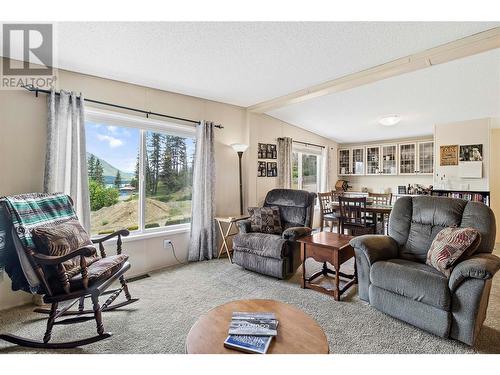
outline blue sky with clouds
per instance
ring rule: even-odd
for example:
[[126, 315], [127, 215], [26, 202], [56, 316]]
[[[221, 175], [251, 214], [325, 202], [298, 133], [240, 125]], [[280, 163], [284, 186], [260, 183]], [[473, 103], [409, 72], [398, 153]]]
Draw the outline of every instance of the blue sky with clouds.
[[[108, 163], [124, 172], [134, 173], [135, 169], [140, 139], [140, 130], [135, 128], [131, 128], [112, 126], [86, 121], [86, 141], [87, 151], [106, 161]], [[189, 139], [186, 142], [188, 157], [188, 161], [191, 162], [195, 146], [193, 140]]]
[[125, 172], [129, 172], [133, 173], [135, 169], [137, 155], [139, 147], [139, 142], [140, 136], [139, 129], [104, 125], [91, 122], [86, 122], [86, 139], [87, 151], [106, 161], [113, 166]]

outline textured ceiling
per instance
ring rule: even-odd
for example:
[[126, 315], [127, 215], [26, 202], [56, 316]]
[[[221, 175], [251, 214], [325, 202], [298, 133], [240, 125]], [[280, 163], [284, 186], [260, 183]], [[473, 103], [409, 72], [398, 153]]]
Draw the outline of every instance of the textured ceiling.
[[94, 22], [90, 23], [57, 23], [58, 67], [88, 74], [109, 78], [243, 106], [248, 106], [316, 84], [377, 65], [494, 27], [496, 23], [467, 23], [441, 22], [437, 23], [369, 22], [354, 22], [350, 23], [332, 22], [316, 23], [304, 22], [288, 23], [280, 22], [202, 23], [157, 23]]
[[[487, 117], [500, 117], [500, 49], [491, 51], [399, 76], [387, 79], [346, 91], [333, 94], [299, 104], [283, 107], [268, 113], [272, 116], [343, 143], [384, 140], [433, 134], [433, 124]], [[397, 126], [385, 127], [379, 124], [377, 120], [385, 115], [396, 113], [403, 118]]]

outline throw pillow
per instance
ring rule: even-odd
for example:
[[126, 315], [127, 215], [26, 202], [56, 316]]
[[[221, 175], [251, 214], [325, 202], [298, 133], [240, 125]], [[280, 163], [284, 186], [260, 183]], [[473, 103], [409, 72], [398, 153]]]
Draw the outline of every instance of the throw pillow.
[[269, 207], [251, 207], [247, 209], [250, 215], [251, 227], [252, 232], [258, 232], [272, 234], [282, 234], [282, 228], [279, 207], [275, 206]]
[[[63, 222], [50, 225], [46, 225], [35, 228], [32, 232], [33, 239], [36, 246], [36, 251], [46, 255], [55, 256], [62, 256], [83, 247], [94, 247], [94, 246], [85, 230], [76, 219], [71, 219]], [[76, 257], [62, 263], [63, 270], [52, 270], [52, 274], [56, 274], [59, 279], [63, 279], [70, 278], [80, 272], [80, 258]], [[86, 257], [87, 266], [98, 260], [97, 256]]]
[[426, 263], [444, 274], [448, 277], [450, 276], [453, 265], [461, 258], [469, 257], [478, 248], [481, 238], [480, 232], [473, 228], [462, 228], [450, 227], [442, 230], [438, 233], [432, 243], [427, 255]]

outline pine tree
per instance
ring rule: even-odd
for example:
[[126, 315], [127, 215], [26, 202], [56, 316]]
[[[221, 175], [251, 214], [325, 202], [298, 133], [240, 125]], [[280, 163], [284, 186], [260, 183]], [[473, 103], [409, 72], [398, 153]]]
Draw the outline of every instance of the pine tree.
[[95, 180], [95, 167], [96, 159], [94, 155], [92, 154], [91, 154], [88, 160], [88, 176], [89, 180]]
[[118, 189], [120, 189], [122, 182], [121, 175], [119, 170], [117, 170], [117, 172], [114, 182], [115, 187]]
[[104, 172], [103, 167], [99, 158], [96, 158], [94, 173], [94, 181], [102, 185], [104, 185], [104, 178], [103, 174]]
[[159, 133], [151, 133], [151, 135], [148, 143], [149, 149], [149, 164], [151, 183], [151, 194], [156, 196], [158, 189], [160, 170], [161, 153], [162, 135]]
[[135, 189], [138, 189], [139, 185], [139, 163], [140, 159], [139, 154], [138, 152], [137, 156], [135, 168], [134, 175], [134, 179], [133, 177], [130, 183]]

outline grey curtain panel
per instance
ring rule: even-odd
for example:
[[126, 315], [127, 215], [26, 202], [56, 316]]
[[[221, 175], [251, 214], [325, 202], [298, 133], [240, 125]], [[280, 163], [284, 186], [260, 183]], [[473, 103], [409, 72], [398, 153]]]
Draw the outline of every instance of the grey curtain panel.
[[44, 191], [49, 193], [60, 192], [70, 195], [73, 200], [75, 210], [83, 227], [88, 231], [90, 230], [90, 206], [88, 182], [85, 135], [84, 102], [83, 96], [78, 97], [74, 92], [61, 91], [59, 97], [53, 90], [48, 98], [48, 117], [47, 140], [44, 185]]
[[284, 137], [282, 138], [278, 138], [277, 142], [278, 160], [278, 188], [291, 188], [292, 182], [292, 138], [288, 137]]
[[216, 235], [214, 222], [215, 210], [215, 170], [214, 147], [214, 125], [212, 122], [204, 121], [197, 126], [196, 135], [196, 144], [193, 174], [192, 209], [191, 231], [188, 258], [189, 261], [197, 261], [211, 259], [216, 256]]
[[324, 146], [326, 147], [322, 150], [322, 155], [321, 176], [321, 182], [320, 191], [323, 192], [327, 192], [329, 189], [329, 179], [330, 159], [330, 155], [328, 146]]

